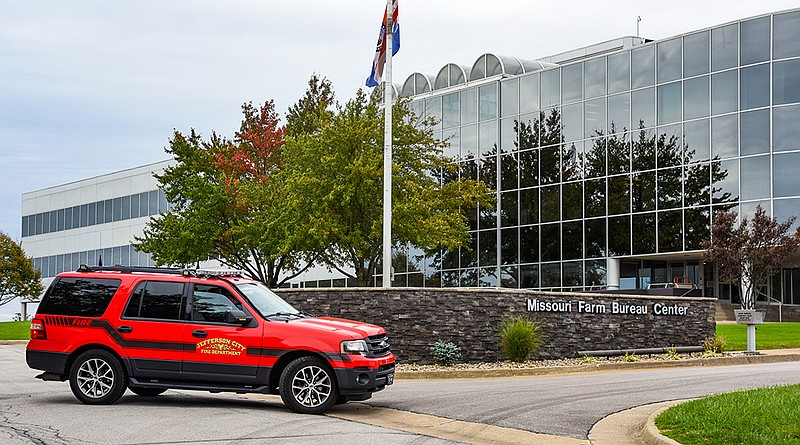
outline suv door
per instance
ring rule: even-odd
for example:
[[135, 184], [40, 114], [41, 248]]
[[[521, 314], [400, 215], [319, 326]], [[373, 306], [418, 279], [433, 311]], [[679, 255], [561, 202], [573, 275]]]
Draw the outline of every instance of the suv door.
[[[185, 381], [208, 382], [243, 385], [253, 385], [256, 379], [260, 356], [256, 354], [248, 354], [248, 350], [253, 351], [261, 348], [262, 340], [262, 327], [252, 313], [232, 291], [222, 283], [217, 284], [193, 283], [190, 288], [189, 306], [187, 310], [187, 322], [184, 329], [184, 343], [194, 343], [194, 349], [185, 352], [182, 377]], [[247, 324], [225, 322], [228, 311], [242, 311], [251, 319]]]
[[118, 323], [111, 328], [115, 331], [114, 337], [126, 351], [131, 363], [133, 377], [144, 379], [180, 380], [181, 361], [186, 348], [193, 348], [193, 344], [183, 343], [184, 320], [184, 306], [186, 287], [182, 282], [150, 280], [139, 282], [134, 289]]

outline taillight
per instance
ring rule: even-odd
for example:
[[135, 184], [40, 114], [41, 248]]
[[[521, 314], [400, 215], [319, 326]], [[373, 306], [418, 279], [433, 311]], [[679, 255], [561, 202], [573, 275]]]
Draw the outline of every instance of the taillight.
[[30, 339], [39, 339], [46, 340], [46, 333], [44, 321], [40, 319], [34, 318], [31, 322]]

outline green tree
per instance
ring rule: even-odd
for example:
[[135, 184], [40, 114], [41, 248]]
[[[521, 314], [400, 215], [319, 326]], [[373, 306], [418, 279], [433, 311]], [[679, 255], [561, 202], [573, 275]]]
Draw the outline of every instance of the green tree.
[[331, 82], [326, 78], [313, 74], [308, 83], [308, 87], [303, 97], [288, 109], [286, 116], [286, 124], [284, 129], [289, 135], [312, 134], [317, 132], [334, 116], [333, 108], [336, 104], [335, 97]]
[[282, 205], [282, 187], [275, 174], [280, 168], [284, 135], [273, 102], [269, 101], [257, 108], [251, 103], [244, 103], [242, 124], [234, 139], [230, 141], [213, 133], [206, 142], [193, 129], [188, 136], [176, 131], [167, 150], [177, 162], [156, 177], [172, 207], [169, 211], [149, 221], [141, 238], [137, 237], [137, 249], [151, 253], [157, 264], [192, 264], [211, 257], [219, 259], [225, 265], [244, 271], [246, 275], [274, 288], [303, 271], [304, 257], [295, 246], [287, 244], [287, 233], [294, 221]]
[[[383, 113], [378, 100], [359, 91], [354, 98], [336, 109], [329, 122], [314, 133], [289, 134], [284, 151], [285, 161], [282, 180], [288, 192], [287, 206], [306, 216], [295, 227], [293, 236], [313, 239], [311, 243], [320, 246], [321, 262], [356, 280], [359, 286], [370, 286], [382, 252], [382, 187]], [[453, 172], [456, 167], [441, 154], [443, 143], [434, 139], [430, 120], [421, 122], [417, 126], [406, 101], [400, 100], [393, 107], [393, 245], [398, 246], [408, 244], [427, 250], [443, 247], [450, 249], [463, 245], [469, 239], [467, 218], [463, 210], [480, 204], [491, 205], [489, 190], [481, 181], [462, 179], [441, 182], [442, 171]], [[347, 266], [351, 266], [355, 273], [348, 272]]]
[[33, 300], [40, 296], [43, 291], [43, 287], [41, 283], [41, 272], [33, 267], [31, 258], [26, 256], [21, 246], [4, 233], [0, 231], [0, 306], [8, 303], [18, 297], [24, 299]]

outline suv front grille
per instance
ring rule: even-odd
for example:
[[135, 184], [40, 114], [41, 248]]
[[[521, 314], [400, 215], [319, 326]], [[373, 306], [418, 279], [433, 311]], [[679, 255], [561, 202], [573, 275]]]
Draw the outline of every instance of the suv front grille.
[[387, 334], [377, 335], [368, 337], [366, 341], [368, 348], [368, 355], [372, 357], [379, 357], [389, 355], [390, 351], [390, 346]]

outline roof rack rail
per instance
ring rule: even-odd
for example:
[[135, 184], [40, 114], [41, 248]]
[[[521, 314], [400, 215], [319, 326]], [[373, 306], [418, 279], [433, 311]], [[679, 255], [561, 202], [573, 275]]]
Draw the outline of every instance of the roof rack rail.
[[77, 270], [77, 272], [113, 271], [125, 273], [154, 273], [176, 275], [191, 275], [193, 272], [187, 269], [151, 267], [127, 266], [101, 266], [91, 267], [82, 263]]

